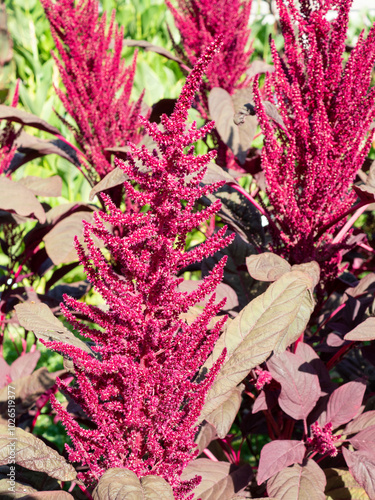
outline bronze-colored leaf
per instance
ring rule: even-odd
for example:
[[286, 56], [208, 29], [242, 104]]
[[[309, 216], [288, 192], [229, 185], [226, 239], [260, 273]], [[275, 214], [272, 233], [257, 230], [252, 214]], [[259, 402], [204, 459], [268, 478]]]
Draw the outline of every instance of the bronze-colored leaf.
[[90, 192], [89, 197], [90, 202], [94, 199], [95, 195], [102, 191], [109, 189], [116, 186], [121, 185], [129, 178], [120, 167], [116, 167], [97, 183]]
[[179, 63], [183, 65], [183, 61], [181, 59], [162, 47], [157, 46], [147, 41], [143, 40], [139, 40], [123, 39], [123, 46], [134, 47], [140, 47], [145, 49], [145, 51], [151, 51], [159, 54], [169, 59]]
[[79, 260], [74, 245], [74, 239], [76, 235], [82, 242], [83, 236], [83, 225], [82, 221], [92, 222], [93, 218], [92, 214], [87, 212], [76, 212], [57, 223], [55, 227], [50, 231], [46, 235], [43, 239], [47, 253], [55, 265], [64, 264]]
[[229, 500], [237, 493], [248, 485], [253, 476], [251, 468], [248, 464], [241, 467], [237, 467], [225, 462], [216, 462], [202, 458], [193, 461], [186, 467], [181, 476], [181, 480], [189, 480], [198, 475], [202, 477], [201, 483], [195, 488], [193, 500]]
[[267, 291], [257, 297], [244, 308], [241, 312], [229, 325], [217, 343], [212, 354], [205, 365], [207, 369], [218, 359], [225, 347], [227, 351], [226, 359], [206, 397], [206, 401], [200, 416], [199, 421], [203, 420], [227, 399], [227, 395], [244, 379], [251, 369], [263, 362], [273, 353], [277, 354], [282, 352], [301, 335], [307, 324], [314, 307], [314, 303], [311, 292], [312, 282], [310, 277], [301, 271], [292, 271], [283, 275], [275, 282], [270, 285]]
[[21, 184], [4, 177], [0, 177], [0, 209], [26, 217], [34, 217], [42, 223], [44, 223], [46, 219], [46, 215], [42, 206], [33, 193], [33, 192]]
[[358, 500], [368, 500], [368, 496], [364, 489], [357, 482], [349, 471], [348, 469], [336, 468], [323, 469], [327, 479], [327, 483], [325, 491], [326, 499], [329, 500], [349, 500], [353, 499]]
[[269, 252], [265, 252], [260, 254], [252, 255], [246, 258], [246, 265], [250, 275], [255, 279], [262, 281], [275, 281], [287, 272], [291, 270], [290, 264], [284, 259], [276, 254]]
[[21, 178], [18, 183], [24, 186], [30, 190], [34, 195], [48, 197], [57, 197], [61, 196], [62, 186], [62, 178], [56, 175], [48, 178], [43, 178], [35, 176], [29, 176]]
[[46, 304], [42, 303], [35, 304], [26, 302], [25, 303], [16, 305], [15, 308], [20, 325], [24, 327], [25, 329], [33, 331], [38, 338], [48, 341], [53, 341], [62, 342], [79, 348], [85, 352], [92, 354], [92, 352], [88, 345], [76, 337], [56, 318], [51, 310]]
[[[76, 477], [76, 472], [73, 466], [66, 462], [67, 461], [54, 450], [50, 448], [42, 441], [32, 434], [27, 432], [18, 427], [14, 430], [15, 434], [14, 438], [16, 443], [15, 450], [15, 459], [17, 464], [28, 469], [46, 473], [51, 477], [63, 481], [73, 481]], [[0, 465], [8, 463], [9, 457], [9, 452], [10, 432], [7, 426], [0, 426]]]
[[235, 419], [239, 409], [242, 401], [242, 392], [245, 386], [242, 384], [234, 388], [228, 395], [228, 397], [224, 403], [210, 414], [206, 418], [207, 422], [213, 425], [217, 432], [218, 437], [223, 439], [228, 434], [233, 423]]
[[145, 500], [174, 500], [174, 497], [171, 486], [162, 478], [154, 475], [145, 476], [139, 480], [135, 473], [127, 469], [113, 468], [106, 471], [102, 476], [98, 484], [93, 493], [93, 500], [136, 500], [140, 499]]

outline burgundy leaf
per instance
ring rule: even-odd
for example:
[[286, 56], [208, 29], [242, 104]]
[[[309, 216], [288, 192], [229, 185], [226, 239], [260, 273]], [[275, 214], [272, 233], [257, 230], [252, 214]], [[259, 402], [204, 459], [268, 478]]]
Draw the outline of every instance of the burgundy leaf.
[[124, 46], [133, 47], [140, 47], [145, 49], [145, 51], [151, 51], [156, 53], [181, 64], [184, 62], [181, 59], [164, 48], [153, 44], [147, 41], [143, 40], [138, 40], [126, 39], [122, 42]]
[[311, 365], [316, 372], [318, 376], [320, 385], [322, 392], [326, 393], [330, 393], [336, 386], [332, 382], [328, 371], [323, 361], [319, 357], [316, 353], [313, 348], [304, 342], [299, 342], [295, 353], [303, 358], [307, 362]]
[[[349, 440], [352, 445], [356, 448], [360, 450], [363, 448], [368, 449], [369, 445], [375, 451], [375, 424], [369, 427], [368, 427], [357, 434]], [[375, 459], [375, 454], [374, 457]]]
[[33, 352], [29, 352], [24, 355], [22, 355], [15, 360], [12, 364], [10, 368], [11, 372], [11, 376], [12, 382], [20, 378], [31, 374], [34, 370], [41, 355], [40, 351], [36, 350]]
[[90, 202], [94, 199], [95, 195], [102, 191], [109, 189], [116, 186], [121, 185], [129, 178], [123, 171], [123, 170], [117, 167], [110, 172], [94, 186], [90, 192], [89, 197]]
[[363, 413], [357, 417], [345, 427], [344, 431], [343, 431], [346, 435], [361, 431], [371, 426], [375, 425], [375, 410], [369, 411]]
[[325, 424], [331, 422], [334, 429], [346, 423], [350, 420], [357, 414], [362, 402], [366, 387], [365, 383], [360, 380], [349, 382], [338, 388], [331, 394], [327, 408], [327, 412], [325, 417], [325, 421], [320, 423]]
[[312, 366], [304, 361], [302, 357], [287, 351], [280, 355], [274, 356], [267, 362], [268, 368], [272, 375], [281, 385], [281, 391], [279, 399], [279, 405], [288, 415], [297, 420], [306, 418], [315, 405], [319, 398], [321, 393], [318, 376]]
[[295, 463], [302, 463], [306, 450], [304, 443], [302, 441], [292, 440], [277, 440], [266, 444], [261, 450], [257, 480], [259, 486], [268, 479], [287, 467]]
[[359, 452], [352, 452], [345, 448], [343, 448], [343, 455], [351, 473], [356, 480], [364, 489], [368, 495], [370, 499], [375, 499], [375, 459], [370, 459], [366, 454]]
[[9, 121], [20, 123], [20, 124], [30, 126], [38, 129], [55, 135], [59, 135], [60, 131], [56, 128], [40, 118], [34, 115], [23, 110], [17, 109], [16, 108], [4, 105], [0, 105], [0, 120], [5, 119]]
[[317, 463], [310, 459], [308, 459], [305, 465], [294, 464], [293, 466], [284, 469], [267, 481], [267, 492], [269, 496], [277, 498], [277, 500], [326, 500], [324, 492], [326, 483], [326, 478], [324, 473]]

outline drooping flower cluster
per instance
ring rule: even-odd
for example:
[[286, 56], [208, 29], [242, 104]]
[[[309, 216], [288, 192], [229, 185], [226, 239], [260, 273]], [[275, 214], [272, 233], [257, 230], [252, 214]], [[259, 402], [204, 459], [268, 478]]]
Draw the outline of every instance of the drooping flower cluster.
[[[130, 179], [124, 185], [129, 197], [144, 209], [124, 213], [113, 204], [109, 197], [104, 195], [107, 212], [95, 213], [95, 225], [85, 224], [84, 237], [87, 250], [75, 243], [88, 278], [106, 302], [106, 309], [87, 305], [65, 296], [66, 305], [61, 305], [66, 317], [81, 334], [95, 342], [92, 355], [76, 347], [57, 342], [44, 342], [47, 346], [73, 359], [77, 385], [70, 387], [59, 381], [60, 388], [82, 407], [95, 425], [95, 430], [83, 430], [55, 400], [53, 404], [71, 437], [74, 449], [69, 448], [69, 458], [88, 467], [88, 472], [80, 476], [87, 482], [95, 481], [110, 467], [128, 468], [140, 476], [155, 474], [164, 478], [172, 485], [176, 499], [185, 499], [198, 480], [181, 484], [180, 475], [185, 466], [196, 456], [194, 441], [195, 423], [203, 406], [206, 394], [223, 360], [223, 355], [203, 379], [196, 379], [198, 371], [209, 355], [225, 321], [223, 316], [210, 331], [208, 325], [224, 304], [215, 302], [214, 291], [221, 279], [226, 259], [222, 260], [194, 293], [180, 292], [177, 287], [183, 280], [177, 277], [179, 271], [190, 264], [212, 254], [232, 241], [223, 228], [201, 245], [186, 253], [185, 242], [188, 233], [216, 213], [219, 207], [216, 203], [201, 211], [196, 211], [195, 204], [204, 194], [214, 191], [221, 183], [204, 187], [200, 186], [207, 164], [215, 156], [212, 152], [194, 157], [192, 144], [210, 131], [212, 123], [197, 130], [195, 122], [186, 130], [188, 109], [200, 83], [202, 75], [218, 45], [213, 43], [190, 74], [171, 117], [162, 117], [163, 131], [143, 118], [142, 123], [159, 147], [151, 152], [144, 147], [138, 149], [132, 145], [127, 161], [117, 162]], [[180, 316], [208, 295], [208, 302], [201, 314], [190, 325]], [[76, 319], [74, 312], [85, 316], [99, 328], [93, 328]], [[94, 241], [93, 236], [102, 241], [110, 258], [109, 262]], [[117, 229], [113, 233], [108, 230], [108, 225]]]
[[277, 53], [274, 42], [270, 42], [276, 72], [267, 77], [264, 89], [266, 98], [276, 105], [282, 120], [270, 120], [267, 116], [256, 81], [254, 88], [257, 113], [265, 138], [262, 154], [262, 165], [266, 176], [267, 192], [272, 208], [272, 216], [277, 228], [273, 227], [274, 250], [294, 264], [316, 259], [321, 265], [323, 278], [328, 279], [337, 276], [340, 260], [340, 251], [346, 242], [333, 239], [346, 220], [345, 214], [357, 197], [350, 188], [370, 148], [372, 137], [371, 125], [375, 117], [375, 89], [370, 87], [372, 70], [375, 60], [375, 26], [366, 37], [362, 32], [345, 65], [345, 44], [351, 0], [319, 0], [315, 2], [304, 0], [300, 2], [300, 11], [296, 8], [294, 0], [277, 0], [282, 30], [285, 42], [285, 53], [282, 57]]
[[307, 439], [308, 444], [312, 445], [313, 451], [317, 452], [322, 455], [327, 453], [329, 456], [333, 457], [337, 456], [338, 452], [336, 447], [334, 443], [338, 441], [341, 436], [332, 436], [332, 423], [327, 423], [322, 429], [319, 425], [317, 421], [311, 425], [311, 429], [312, 437]]
[[223, 88], [231, 94], [240, 86], [239, 80], [249, 67], [249, 58], [252, 52], [249, 43], [250, 30], [248, 26], [252, 0], [235, 0], [231, 1], [225, 0], [178, 0], [178, 10], [174, 7], [170, 1], [166, 0], [167, 5], [173, 13], [176, 25], [181, 34], [184, 54], [192, 66], [212, 41], [221, 35], [223, 40], [223, 47], [220, 53], [216, 54], [207, 77], [209, 83], [207, 88], [219, 87]]
[[56, 91], [66, 110], [76, 123], [75, 138], [88, 160], [88, 172], [93, 183], [103, 177], [114, 168], [110, 160], [112, 154], [105, 149], [126, 145], [128, 140], [137, 143], [139, 131], [138, 117], [141, 103], [141, 97], [134, 105], [129, 101], [134, 78], [136, 58], [131, 66], [127, 68], [121, 58], [123, 38], [123, 28], [119, 29], [114, 20], [115, 11], [106, 30], [106, 14], [99, 16], [99, 2], [95, 0], [77, 0], [76, 4], [71, 0], [41, 0], [51, 26], [51, 30], [61, 61], [54, 55], [66, 91], [57, 88]]

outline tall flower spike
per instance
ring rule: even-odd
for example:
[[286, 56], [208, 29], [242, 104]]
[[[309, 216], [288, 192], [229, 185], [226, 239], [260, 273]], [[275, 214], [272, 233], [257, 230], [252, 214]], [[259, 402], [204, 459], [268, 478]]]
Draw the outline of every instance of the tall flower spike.
[[114, 168], [110, 160], [111, 154], [105, 149], [126, 145], [128, 140], [138, 143], [139, 133], [138, 117], [142, 98], [132, 105], [130, 98], [135, 69], [135, 57], [131, 67], [126, 67], [121, 58], [123, 35], [123, 29], [119, 29], [114, 21], [114, 11], [106, 31], [106, 13], [99, 17], [98, 10], [100, 3], [96, 0], [78, 0], [75, 5], [73, 0], [41, 0], [51, 27], [52, 34], [61, 60], [54, 56], [66, 91], [55, 89], [66, 110], [76, 123], [75, 138], [88, 160], [88, 172], [93, 183], [103, 177]]
[[[76, 376], [76, 385], [68, 388], [60, 380], [59, 387], [79, 404], [95, 425], [95, 430], [82, 430], [54, 398], [53, 404], [72, 438], [73, 448], [68, 448], [70, 459], [88, 467], [88, 472], [79, 476], [88, 483], [95, 482], [110, 467], [128, 468], [140, 476], [157, 474], [171, 483], [176, 499], [191, 498], [190, 491], [197, 485], [197, 479], [187, 483], [181, 482], [180, 475], [184, 468], [197, 454], [194, 442], [195, 424], [203, 406], [206, 394], [224, 359], [225, 351], [203, 381], [196, 378], [198, 371], [211, 352], [225, 321], [225, 316], [210, 330], [208, 326], [213, 317], [219, 313], [224, 302], [216, 303], [214, 291], [221, 280], [225, 258], [221, 261], [195, 292], [179, 292], [178, 285], [182, 280], [176, 277], [185, 264], [187, 254], [190, 262], [207, 255], [211, 255], [231, 241], [232, 237], [210, 238], [201, 247], [185, 252], [185, 243], [188, 232], [214, 214], [219, 208], [217, 203], [197, 213], [195, 206], [203, 194], [214, 191], [222, 183], [201, 187], [200, 180], [214, 154], [195, 157], [191, 147], [185, 152], [187, 145], [195, 142], [207, 131], [207, 127], [197, 131], [195, 124], [186, 129], [187, 111], [195, 92], [199, 87], [202, 75], [217, 48], [215, 42], [198, 62], [189, 76], [171, 117], [163, 116], [163, 132], [146, 120], [142, 122], [159, 147], [152, 152], [132, 146], [127, 161], [117, 161], [130, 180], [124, 183], [128, 194], [135, 202], [144, 204], [143, 210], [123, 212], [113, 204], [108, 196], [102, 195], [108, 211], [95, 213], [95, 224], [85, 224], [84, 235], [86, 250], [76, 241], [79, 257], [90, 281], [106, 302], [106, 310], [80, 303], [71, 297], [65, 297], [67, 318], [81, 334], [95, 341], [92, 356], [75, 347], [55, 342], [44, 342], [49, 347], [73, 359]], [[180, 315], [206, 296], [208, 300], [202, 313], [189, 325]], [[94, 329], [76, 318], [70, 310], [84, 315], [99, 328]], [[110, 256], [110, 263], [96, 244], [97, 239], [101, 240]], [[118, 236], [107, 230], [108, 225], [119, 227]]]
[[240, 87], [239, 79], [243, 76], [249, 65], [249, 59], [252, 52], [251, 48], [247, 48], [249, 42], [250, 30], [248, 26], [252, 0], [178, 0], [178, 9], [173, 6], [170, 0], [166, 0], [167, 5], [173, 13], [176, 25], [181, 34], [184, 54], [191, 65], [195, 64], [209, 44], [218, 37], [222, 35], [223, 43], [223, 48], [214, 58], [207, 78], [209, 83], [208, 88], [221, 87], [232, 94], [236, 88]]
[[[345, 222], [345, 214], [357, 197], [350, 189], [370, 147], [373, 134], [371, 128], [375, 115], [375, 88], [370, 88], [372, 70], [375, 60], [375, 26], [366, 37], [362, 34], [344, 66], [345, 41], [351, 0], [321, 0], [313, 3], [308, 0], [300, 1], [300, 11], [295, 6], [294, 0], [277, 0], [282, 30], [285, 42], [285, 55], [281, 59], [272, 41], [271, 48], [276, 72], [269, 76], [265, 89], [271, 89], [266, 97], [277, 106], [286, 128], [267, 118], [256, 80], [254, 90], [257, 113], [265, 138], [262, 154], [262, 165], [266, 176], [267, 192], [278, 231], [273, 230], [274, 250], [292, 263], [299, 263], [315, 260], [320, 262], [323, 280], [329, 280], [337, 276], [345, 242], [333, 242], [334, 235]], [[333, 9], [337, 11], [337, 17], [331, 21], [327, 20], [326, 13]], [[323, 234], [319, 231], [327, 226]]]

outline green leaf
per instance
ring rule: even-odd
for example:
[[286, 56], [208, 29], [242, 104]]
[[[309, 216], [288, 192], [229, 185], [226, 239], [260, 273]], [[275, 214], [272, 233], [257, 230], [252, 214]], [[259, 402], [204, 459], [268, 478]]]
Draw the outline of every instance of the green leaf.
[[[15, 460], [17, 464], [30, 470], [38, 471], [47, 473], [50, 477], [63, 481], [73, 481], [76, 477], [76, 472], [73, 466], [66, 462], [67, 461], [54, 450], [50, 448], [42, 441], [32, 434], [25, 431], [17, 426], [14, 438], [15, 446]], [[8, 427], [4, 425], [0, 425], [0, 465], [7, 464], [9, 459], [9, 450], [10, 436]]]
[[273, 353], [277, 354], [282, 352], [301, 335], [307, 324], [314, 307], [314, 303], [311, 292], [312, 282], [308, 275], [300, 271], [292, 271], [283, 275], [262, 294], [249, 303], [230, 324], [216, 345], [213, 352], [205, 366], [209, 369], [219, 357], [224, 347], [227, 349], [227, 355], [224, 363], [207, 395], [205, 405], [199, 418], [200, 422], [227, 400], [228, 394], [244, 379], [251, 369], [263, 362]]

